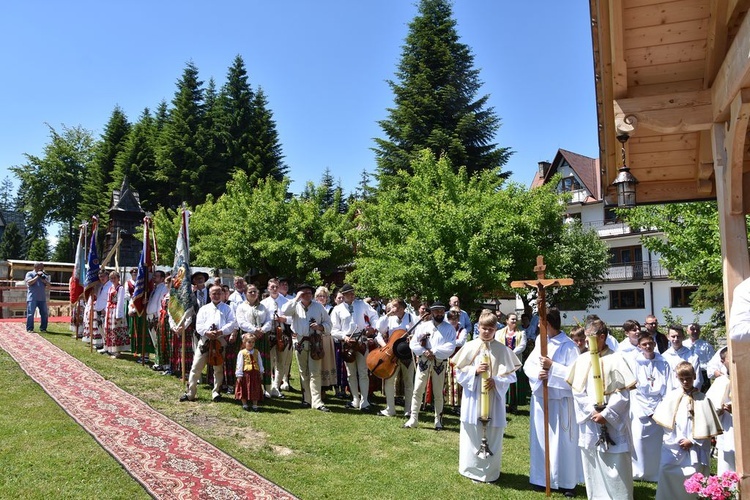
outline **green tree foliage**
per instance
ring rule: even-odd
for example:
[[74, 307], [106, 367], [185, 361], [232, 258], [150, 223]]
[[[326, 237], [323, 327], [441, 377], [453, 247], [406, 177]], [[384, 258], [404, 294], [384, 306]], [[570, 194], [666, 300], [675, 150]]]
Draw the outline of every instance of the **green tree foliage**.
[[122, 151], [117, 155], [114, 172], [112, 173], [113, 185], [119, 189], [124, 178], [127, 177], [131, 185], [139, 194], [142, 207], [146, 210], [155, 210], [159, 201], [159, 193], [157, 184], [154, 180], [156, 165], [156, 149], [158, 145], [158, 133], [154, 119], [151, 115], [150, 111], [147, 107], [142, 113], [127, 137]]
[[0, 259], [4, 260], [13, 259], [21, 259], [23, 256], [23, 238], [16, 224], [12, 222], [6, 226], [4, 231], [0, 240]]
[[[82, 200], [81, 192], [85, 174], [94, 157], [94, 141], [92, 133], [80, 127], [63, 127], [61, 134], [50, 126], [50, 142], [44, 147], [44, 156], [25, 155], [27, 162], [20, 166], [11, 167], [11, 171], [18, 177], [21, 183], [19, 190], [19, 207], [27, 214], [28, 226], [35, 227], [57, 222], [67, 229], [71, 242], [75, 240], [73, 236], [74, 222]], [[26, 232], [33, 234], [28, 227]]]
[[16, 209], [17, 202], [15, 194], [14, 186], [12, 181], [7, 175], [0, 184], [0, 210], [7, 211], [11, 211]]
[[499, 147], [492, 142], [501, 122], [491, 107], [487, 107], [488, 95], [475, 98], [482, 84], [479, 78], [479, 70], [473, 68], [474, 57], [469, 47], [460, 42], [449, 0], [420, 0], [418, 14], [411, 22], [396, 75], [397, 81], [388, 82], [394, 93], [395, 108], [390, 108], [388, 118], [379, 122], [387, 138], [376, 138], [376, 152], [380, 185], [388, 187], [398, 171], [411, 172], [410, 162], [424, 148], [430, 149], [436, 157], [446, 154], [454, 168], [464, 166], [469, 174], [497, 168], [505, 164], [512, 153], [510, 149]]
[[164, 206], [175, 208], [183, 202], [193, 205], [203, 202], [205, 197], [204, 192], [211, 192], [211, 186], [200, 185], [208, 167], [204, 161], [205, 132], [204, 127], [204, 97], [203, 82], [199, 80], [198, 70], [194, 64], [189, 62], [183, 72], [182, 78], [178, 81], [176, 93], [172, 101], [173, 107], [169, 113], [169, 118], [164, 127], [161, 138], [161, 145], [157, 153], [158, 167], [155, 181], [162, 183], [165, 192], [160, 201]]
[[[70, 244], [69, 237], [67, 230], [61, 228], [58, 232], [58, 237], [57, 242], [51, 256], [51, 260], [55, 262], [73, 262], [75, 258], [75, 244]], [[71, 252], [71, 247], [74, 250]]]
[[79, 220], [86, 220], [93, 215], [98, 215], [102, 224], [105, 228], [109, 217], [106, 211], [110, 208], [112, 190], [120, 187], [121, 182], [115, 185], [113, 177], [117, 157], [125, 147], [131, 126], [120, 107], [116, 105], [100, 139], [95, 146], [94, 159], [88, 165], [84, 179], [82, 197], [77, 214]]
[[273, 118], [273, 114], [269, 108], [266, 96], [262, 88], [258, 88], [254, 95], [253, 108], [253, 120], [252, 127], [255, 137], [254, 149], [250, 151], [249, 172], [251, 179], [257, 180], [269, 178], [281, 182], [288, 172], [288, 168], [283, 161], [284, 157], [275, 122]]
[[174, 259], [174, 252], [182, 218], [181, 213], [179, 209], [161, 207], [154, 213], [153, 220], [153, 225], [156, 236], [158, 251], [158, 260], [156, 264], [161, 265], [172, 266]]
[[321, 282], [321, 276], [329, 274], [351, 259], [352, 249], [346, 238], [348, 218], [339, 212], [340, 195], [329, 208], [318, 194], [325, 189], [312, 190], [317, 194], [307, 199], [288, 197], [289, 180], [279, 182], [269, 178], [253, 184], [246, 173], [238, 170], [227, 186], [227, 193], [214, 202], [210, 200], [196, 210], [191, 227], [195, 240], [193, 257], [196, 264], [233, 268], [243, 274], [252, 269], [272, 275], [285, 275], [296, 281]]
[[45, 261], [49, 260], [50, 254], [50, 250], [49, 243], [47, 238], [40, 238], [33, 241], [30, 246], [28, 252], [26, 256], [26, 260], [39, 261]]
[[716, 321], [721, 324], [724, 308], [722, 262], [718, 210], [715, 202], [696, 202], [659, 205], [639, 206], [633, 209], [618, 210], [618, 215], [626, 220], [630, 226], [654, 230], [664, 234], [647, 234], [641, 237], [644, 246], [650, 251], [659, 254], [659, 262], [669, 270], [670, 277], [686, 285], [697, 285], [698, 289], [692, 296], [692, 308], [696, 313], [714, 308]]

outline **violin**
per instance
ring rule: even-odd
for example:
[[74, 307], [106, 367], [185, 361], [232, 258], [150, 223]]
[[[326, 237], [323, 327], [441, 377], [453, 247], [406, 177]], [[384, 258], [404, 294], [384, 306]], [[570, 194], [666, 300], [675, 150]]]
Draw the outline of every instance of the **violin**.
[[[224, 364], [223, 351], [223, 347], [219, 339], [210, 339], [208, 342], [208, 350], [209, 354], [208, 359], [208, 364], [211, 366], [218, 366]], [[213, 331], [217, 330], [216, 324], [212, 324], [209, 331]]]

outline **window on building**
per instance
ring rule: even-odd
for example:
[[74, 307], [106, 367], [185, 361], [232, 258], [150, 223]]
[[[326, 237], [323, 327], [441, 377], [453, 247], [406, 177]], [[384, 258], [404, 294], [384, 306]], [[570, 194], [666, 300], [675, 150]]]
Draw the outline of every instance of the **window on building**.
[[561, 192], [568, 192], [582, 189], [578, 180], [574, 176], [570, 176], [563, 179], [562, 180], [559, 186]]
[[629, 290], [613, 290], [609, 292], [610, 304], [610, 309], [645, 309], [644, 289], [631, 289]]
[[672, 287], [671, 290], [671, 308], [682, 307], [691, 307], [691, 302], [692, 295], [697, 289], [697, 287]]
[[618, 222], [618, 218], [616, 212], [616, 207], [605, 207], [604, 210], [604, 222], [607, 223], [614, 223]]
[[614, 247], [609, 249], [610, 257], [610, 264], [616, 265], [617, 264], [628, 264], [642, 261], [642, 249], [641, 245], [630, 245], [632, 246]]

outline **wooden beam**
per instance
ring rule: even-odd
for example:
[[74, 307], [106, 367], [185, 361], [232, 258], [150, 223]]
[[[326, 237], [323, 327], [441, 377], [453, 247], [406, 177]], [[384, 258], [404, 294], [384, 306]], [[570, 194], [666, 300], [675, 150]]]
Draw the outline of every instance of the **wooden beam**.
[[[725, 314], [728, 322], [735, 287], [750, 275], [750, 259], [748, 255], [747, 227], [744, 214], [732, 214], [729, 209], [730, 203], [728, 185], [731, 181], [728, 170], [725, 125], [717, 122], [712, 129], [712, 143], [714, 154], [714, 163], [717, 192], [717, 200], [721, 238], [721, 246], [723, 266], [723, 283]], [[750, 431], [750, 398], [734, 397], [733, 402], [733, 410], [735, 442], [736, 469], [741, 478], [741, 490], [747, 491], [750, 487]], [[744, 394], [743, 389], [745, 384], [750, 383], [750, 342], [736, 342], [729, 340], [729, 348], [731, 369], [732, 395]]]
[[743, 165], [748, 126], [750, 118], [750, 88], [741, 90], [736, 96], [731, 105], [729, 128], [725, 138], [725, 145], [727, 156], [727, 193], [729, 197], [729, 209], [732, 214], [744, 214], [743, 193]]
[[614, 101], [614, 109], [615, 119], [618, 124], [628, 116], [632, 115], [637, 118], [639, 127], [644, 127], [659, 133], [666, 133], [693, 132], [710, 129], [713, 123], [711, 101], [711, 92], [707, 90], [702, 90], [664, 95], [618, 99]]
[[[668, 180], [643, 183], [637, 185], [637, 196], [638, 204], [651, 204], [677, 202], [709, 200], [715, 197], [713, 190], [710, 194], [698, 193], [695, 179], [686, 179], [680, 181]], [[635, 177], [638, 178], [637, 172]]]
[[720, 67], [726, 52], [727, 43], [727, 6], [728, 0], [715, 0], [710, 2], [710, 17], [709, 26], [707, 34], [707, 41], [705, 67], [704, 88], [710, 88]]
[[746, 15], [722, 63], [711, 88], [713, 108], [713, 121], [717, 123], [725, 122], [729, 119], [730, 107], [740, 89], [750, 87], [750, 15]]
[[610, 36], [612, 48], [612, 66], [613, 88], [613, 94], [614, 98], [627, 96], [628, 86], [628, 67], [625, 59], [623, 42], [623, 0], [612, 0], [612, 6], [610, 10], [610, 17], [609, 21], [611, 30]]

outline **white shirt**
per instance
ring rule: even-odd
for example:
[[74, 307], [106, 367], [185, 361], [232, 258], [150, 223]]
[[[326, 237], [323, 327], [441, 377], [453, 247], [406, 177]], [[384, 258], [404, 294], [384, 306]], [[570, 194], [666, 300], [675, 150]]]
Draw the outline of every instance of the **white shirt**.
[[234, 315], [228, 305], [222, 302], [215, 305], [211, 301], [199, 309], [196, 320], [196, 330], [198, 334], [205, 338], [205, 334], [210, 330], [212, 325], [215, 325], [217, 329], [221, 330], [223, 336], [229, 336], [237, 327]]
[[253, 332], [258, 329], [265, 333], [270, 332], [272, 325], [272, 318], [265, 306], [261, 302], [257, 306], [252, 305], [245, 301], [238, 305], [235, 314], [235, 318], [240, 329], [244, 332]]
[[733, 301], [731, 305], [729, 320], [729, 333], [731, 340], [750, 340], [750, 277], [736, 286], [733, 295]]
[[282, 309], [284, 305], [288, 302], [288, 299], [284, 296], [279, 293], [275, 299], [271, 296], [266, 298], [261, 301], [261, 304], [267, 309], [272, 321], [274, 320], [274, 313], [278, 314], [279, 316], [283, 316]]
[[103, 311], [107, 305], [109, 292], [112, 286], [112, 281], [107, 281], [100, 289], [97, 295], [96, 301], [94, 307], [96, 311]]
[[154, 315], [159, 314], [161, 308], [161, 304], [164, 297], [169, 291], [165, 283], [159, 283], [155, 288], [149, 298], [146, 311], [148, 315]]
[[[454, 327], [446, 321], [437, 324], [433, 321], [421, 323], [416, 329], [410, 341], [410, 347], [416, 356], [421, 356], [426, 350], [430, 350], [438, 361], [445, 360], [452, 356], [455, 350], [456, 342], [456, 331]], [[421, 341], [426, 338], [427, 339], [425, 348], [421, 345]]]
[[332, 326], [331, 333], [334, 338], [338, 340], [342, 340], [346, 337], [363, 330], [368, 326], [375, 327], [378, 323], [378, 314], [373, 308], [362, 300], [356, 299], [350, 304], [343, 302], [334, 308], [331, 315]]
[[331, 333], [331, 320], [326, 310], [321, 304], [313, 300], [306, 309], [301, 301], [296, 300], [287, 301], [282, 310], [285, 316], [292, 319], [291, 327], [292, 331], [300, 337], [307, 337], [310, 333], [309, 327], [311, 319], [314, 319], [317, 324], [324, 326], [324, 331], [319, 333]]
[[414, 325], [414, 316], [410, 313], [405, 311], [403, 317], [399, 320], [396, 315], [386, 316], [379, 318], [377, 329], [379, 330], [375, 340], [382, 346], [386, 346], [385, 334], [391, 335], [394, 331], [401, 329], [407, 331]]

